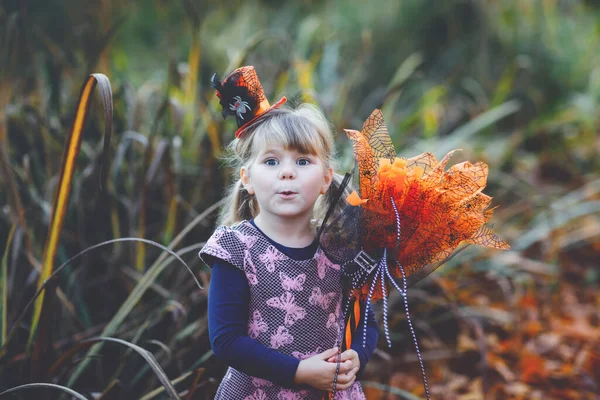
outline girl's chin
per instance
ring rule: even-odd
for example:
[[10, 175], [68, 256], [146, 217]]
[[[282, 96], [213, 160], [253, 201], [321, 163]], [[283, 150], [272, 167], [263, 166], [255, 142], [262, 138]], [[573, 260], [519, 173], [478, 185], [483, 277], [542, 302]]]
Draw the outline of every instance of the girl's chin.
[[296, 207], [279, 207], [276, 209], [270, 210], [270, 214], [271, 214], [277, 217], [282, 218], [297, 219], [307, 214], [304, 210], [300, 210]]

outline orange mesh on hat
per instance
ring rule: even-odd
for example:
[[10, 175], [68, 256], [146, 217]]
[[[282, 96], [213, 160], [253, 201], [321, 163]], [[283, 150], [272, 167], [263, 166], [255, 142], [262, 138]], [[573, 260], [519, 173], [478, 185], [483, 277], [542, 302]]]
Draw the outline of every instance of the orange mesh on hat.
[[278, 108], [288, 100], [284, 96], [272, 106], [270, 104], [265, 95], [261, 84], [256, 73], [254, 66], [244, 66], [235, 70], [220, 82], [213, 74], [212, 84], [216, 91], [216, 95], [219, 97], [222, 108], [222, 115], [224, 118], [230, 115], [234, 116], [238, 125], [236, 133], [236, 137], [240, 137], [244, 130], [256, 121], [262, 115], [274, 108]]

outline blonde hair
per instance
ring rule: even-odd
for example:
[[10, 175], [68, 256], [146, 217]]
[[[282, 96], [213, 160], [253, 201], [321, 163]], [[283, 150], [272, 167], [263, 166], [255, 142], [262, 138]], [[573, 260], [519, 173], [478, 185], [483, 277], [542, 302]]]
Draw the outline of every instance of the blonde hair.
[[[294, 109], [287, 107], [273, 109], [263, 116], [244, 131], [241, 138], [233, 140], [228, 147], [230, 155], [227, 159], [232, 167], [234, 181], [229, 190], [219, 216], [219, 225], [229, 226], [241, 221], [254, 218], [260, 211], [255, 197], [249, 194], [243, 186], [239, 174], [241, 167], [247, 167], [254, 161], [256, 156], [270, 144], [278, 143], [286, 149], [314, 155], [321, 159], [325, 168], [335, 168], [335, 151], [333, 137], [329, 122], [317, 107], [311, 104], [305, 103]], [[326, 194], [320, 197], [314, 207], [313, 218], [318, 225], [322, 220], [330, 205], [336, 200], [335, 196], [342, 180], [342, 176], [334, 173], [332, 182]], [[338, 203], [338, 212], [343, 206], [344, 199]]]

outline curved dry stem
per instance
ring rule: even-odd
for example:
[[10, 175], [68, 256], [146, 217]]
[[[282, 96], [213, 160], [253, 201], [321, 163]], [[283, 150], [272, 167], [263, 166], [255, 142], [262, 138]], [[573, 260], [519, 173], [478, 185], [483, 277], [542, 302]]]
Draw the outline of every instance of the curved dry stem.
[[45, 388], [51, 388], [61, 390], [81, 400], [89, 400], [79, 393], [67, 387], [59, 385], [47, 383], [31, 383], [22, 385], [12, 388], [0, 393], [0, 397], [1, 397], [7, 394], [13, 393], [13, 394], [17, 392], [25, 389], [38, 388], [42, 387]]

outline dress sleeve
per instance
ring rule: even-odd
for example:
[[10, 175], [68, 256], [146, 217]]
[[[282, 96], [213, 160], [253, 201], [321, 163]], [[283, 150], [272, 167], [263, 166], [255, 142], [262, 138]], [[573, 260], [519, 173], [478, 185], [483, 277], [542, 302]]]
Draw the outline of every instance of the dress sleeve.
[[248, 282], [243, 271], [227, 262], [217, 259], [212, 265], [212, 270], [208, 300], [208, 322], [210, 342], [215, 355], [232, 367], [251, 376], [269, 380], [281, 386], [289, 387], [294, 385], [294, 380], [299, 360], [270, 348], [247, 336], [248, 322], [248, 307], [250, 296]]
[[[367, 324], [366, 335], [365, 337], [364, 324], [364, 319], [362, 318], [358, 325], [357, 330], [352, 342], [351, 348], [357, 352], [360, 362], [360, 368], [357, 374], [357, 379], [361, 378], [365, 368], [377, 345], [379, 334], [379, 329], [372, 306], [370, 306], [367, 316]], [[366, 338], [364, 346], [363, 345], [363, 338]]]
[[212, 267], [217, 262], [226, 262], [234, 266], [239, 269], [243, 270], [244, 247], [234, 232], [232, 228], [225, 226], [219, 226], [203, 247], [198, 254], [200, 258], [207, 266]]

